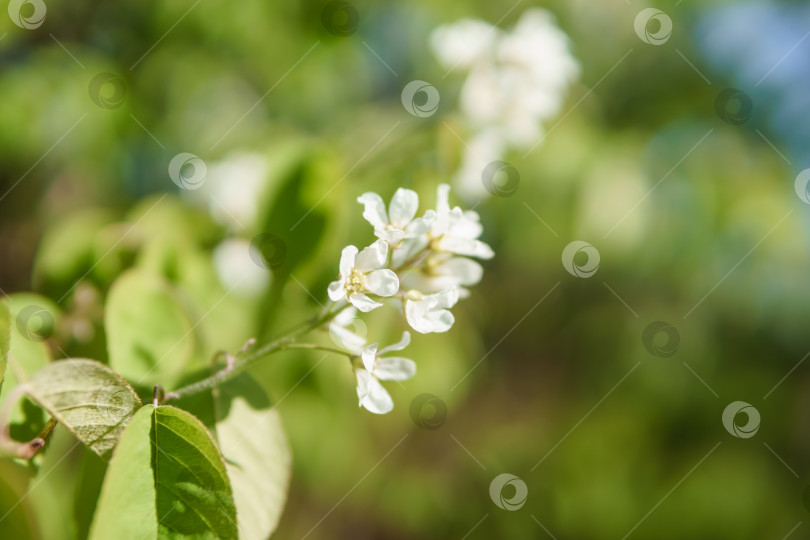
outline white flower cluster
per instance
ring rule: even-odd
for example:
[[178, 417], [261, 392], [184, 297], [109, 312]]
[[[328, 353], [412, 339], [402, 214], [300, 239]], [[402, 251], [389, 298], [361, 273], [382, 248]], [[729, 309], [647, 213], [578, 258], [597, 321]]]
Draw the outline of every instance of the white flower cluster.
[[343, 347], [358, 355], [362, 361], [355, 366], [359, 404], [374, 413], [383, 414], [393, 409], [393, 402], [378, 380], [404, 380], [414, 376], [416, 365], [408, 359], [381, 357], [383, 353], [402, 349], [409, 343], [410, 334], [406, 331], [400, 343], [377, 351], [377, 344], [365, 346], [365, 339], [344, 328], [354, 317], [354, 309], [369, 312], [382, 306], [384, 298], [399, 298], [410, 328], [420, 333], [445, 332], [451, 328], [455, 320], [450, 308], [469, 293], [466, 287], [480, 282], [483, 272], [482, 265], [468, 257], [488, 259], [494, 256], [492, 249], [478, 238], [483, 234], [478, 213], [449, 206], [449, 185], [443, 184], [438, 187], [436, 208], [416, 218], [419, 203], [418, 196], [414, 191], [401, 188], [396, 191], [387, 209], [381, 197], [375, 193], [365, 193], [357, 199], [364, 207], [363, 216], [373, 227], [378, 240], [361, 251], [351, 244], [342, 250], [339, 266], [339, 278], [328, 286], [328, 295], [341, 311], [330, 327], [333, 336], [338, 336]]
[[457, 181], [463, 196], [478, 198], [486, 195], [481, 182], [482, 171], [488, 163], [501, 159], [509, 147], [525, 148], [539, 140], [543, 132], [542, 123], [559, 113], [564, 103], [567, 87], [579, 77], [580, 65], [569, 51], [567, 35], [557, 27], [552, 14], [542, 8], [531, 8], [525, 11], [511, 32], [504, 31], [482, 20], [466, 19], [436, 28], [431, 35], [431, 46], [440, 63], [449, 70], [460, 68], [468, 73], [460, 94], [460, 110], [473, 137], [469, 140]]

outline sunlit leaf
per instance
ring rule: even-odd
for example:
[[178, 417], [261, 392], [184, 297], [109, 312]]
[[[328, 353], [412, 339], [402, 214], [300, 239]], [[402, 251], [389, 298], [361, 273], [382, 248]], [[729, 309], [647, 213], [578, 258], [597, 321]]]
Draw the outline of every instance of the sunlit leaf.
[[91, 539], [105, 540], [118, 537], [125, 531], [127, 537], [148, 539], [163, 538], [237, 538], [236, 514], [231, 488], [222, 457], [204, 425], [190, 413], [173, 407], [146, 405], [137, 412], [125, 431], [110, 463], [90, 534]]
[[51, 363], [34, 374], [25, 386], [27, 394], [92, 450], [103, 457], [115, 446], [129, 419], [141, 404], [137, 394], [122, 377], [100, 362], [87, 359], [68, 359]]

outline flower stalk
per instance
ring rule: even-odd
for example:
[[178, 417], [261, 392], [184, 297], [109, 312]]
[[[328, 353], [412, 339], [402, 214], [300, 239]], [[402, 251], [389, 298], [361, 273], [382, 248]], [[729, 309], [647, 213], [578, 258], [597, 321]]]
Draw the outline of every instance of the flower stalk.
[[275, 353], [288, 349], [300, 349], [304, 348], [322, 350], [339, 354], [348, 355], [345, 351], [307, 343], [296, 343], [298, 338], [328, 323], [339, 313], [339, 309], [333, 309], [337, 303], [332, 303], [321, 315], [295, 326], [285, 334], [255, 350], [250, 352], [250, 347], [245, 348], [233, 356], [221, 351], [216, 355], [215, 360], [224, 354], [229, 360], [225, 367], [206, 378], [176, 390], [167, 393], [161, 398], [156, 400], [160, 403], [165, 403], [172, 400], [190, 396], [215, 388], [232, 379], [260, 359]]

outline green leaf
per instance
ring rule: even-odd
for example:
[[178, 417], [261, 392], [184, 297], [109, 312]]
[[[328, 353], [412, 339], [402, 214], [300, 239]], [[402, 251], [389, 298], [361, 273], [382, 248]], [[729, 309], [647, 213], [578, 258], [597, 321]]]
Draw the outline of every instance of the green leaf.
[[204, 425], [190, 413], [173, 407], [148, 405], [141, 408], [130, 422], [114, 452], [104, 483], [90, 535], [91, 539], [105, 540], [120, 537], [124, 530], [129, 538], [196, 538], [237, 538], [236, 514], [231, 488], [222, 457]]
[[198, 366], [195, 362], [195, 337], [193, 333], [193, 326], [172, 287], [161, 277], [140, 269], [134, 269], [124, 273], [113, 284], [106, 303], [105, 320], [110, 366], [137, 386], [152, 386], [158, 383], [169, 388], [175, 387], [184, 374]]
[[279, 415], [261, 386], [247, 374], [242, 374], [222, 386], [215, 395], [216, 435], [221, 450], [226, 460], [226, 467], [233, 489], [238, 519], [239, 537], [243, 540], [265, 540], [275, 529], [284, 507], [290, 476], [290, 453]]
[[319, 176], [317, 160], [304, 158], [287, 172], [283, 183], [274, 197], [274, 202], [261, 224], [262, 234], [253, 239], [254, 246], [264, 259], [267, 267], [273, 272], [273, 282], [260, 308], [259, 319], [259, 338], [266, 336], [273, 329], [280, 306], [283, 302], [283, 292], [285, 284], [295, 269], [301, 265], [316, 252], [316, 247], [321, 240], [326, 226], [326, 219], [322, 208], [318, 208], [318, 200], [313, 200], [309, 197], [308, 188], [314, 185]]
[[2, 385], [5, 375], [7, 364], [7, 360], [10, 344], [11, 321], [9, 308], [5, 300], [0, 300], [0, 389], [2, 389]]
[[92, 260], [95, 237], [112, 218], [112, 214], [104, 210], [94, 208], [70, 214], [65, 218], [48, 227], [40, 242], [34, 266], [34, 280], [37, 290], [45, 288], [59, 297], [69, 289], [93, 264]]
[[138, 396], [124, 379], [105, 365], [90, 359], [70, 359], [53, 362], [35, 373], [25, 385], [26, 393], [86, 445], [101, 456], [105, 456], [117, 443], [129, 419], [141, 404]]
[[278, 256], [267, 263], [278, 279], [285, 279], [305, 260], [313, 256], [313, 248], [320, 240], [325, 228], [326, 220], [323, 211], [308, 197], [307, 188], [314, 183], [317, 176], [317, 163], [313, 160], [308, 161], [305, 159], [292, 168], [288, 173], [279, 191], [275, 196], [275, 200], [262, 225], [262, 232], [276, 237], [284, 245], [284, 258]]

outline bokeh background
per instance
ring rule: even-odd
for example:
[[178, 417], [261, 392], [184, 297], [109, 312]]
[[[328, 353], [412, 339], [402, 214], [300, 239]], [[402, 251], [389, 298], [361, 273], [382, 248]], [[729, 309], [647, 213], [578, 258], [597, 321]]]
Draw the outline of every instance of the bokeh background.
[[[352, 539], [464, 538], [675, 539], [806, 538], [810, 414], [807, 323], [810, 318], [808, 205], [794, 181], [810, 162], [807, 146], [810, 112], [810, 6], [800, 2], [670, 2], [654, 5], [672, 18], [672, 35], [661, 45], [646, 44], [634, 31], [634, 18], [649, 4], [620, 0], [598, 2], [535, 2], [553, 13], [582, 69], [561, 113], [547, 123], [542, 145], [504, 156], [520, 175], [516, 190], [476, 202], [494, 252], [481, 284], [455, 309], [457, 324], [448, 334], [419, 336], [407, 351], [420, 367], [414, 380], [389, 386], [397, 407], [384, 417], [357, 408], [352, 372], [339, 357], [296, 351], [273, 357], [252, 371], [278, 403], [294, 457], [289, 501], [275, 538]], [[424, 209], [433, 205], [436, 185], [453, 178], [465, 136], [456, 123], [461, 73], [445, 73], [428, 46], [432, 28], [472, 16], [509, 29], [530, 2], [352, 2], [330, 12], [325, 2], [151, 2], [47, 1], [47, 17], [39, 28], [25, 29], [0, 16], [0, 287], [6, 294], [32, 290], [50, 297], [74, 325], [57, 337], [65, 355], [104, 358], [103, 298], [117, 274], [134, 265], [153, 266], [187, 290], [206, 314], [206, 338], [218, 348], [236, 349], [251, 336], [267, 337], [310, 315], [325, 298], [343, 245], [370, 243], [373, 237], [354, 198], [370, 189], [388, 199], [400, 185], [419, 191]], [[0, 529], [38, 538], [82, 538], [86, 533], [104, 464], [59, 429], [37, 470], [0, 464], [0, 513], [11, 510]], [[442, 95], [437, 113], [422, 119], [406, 112], [399, 93], [412, 80], [429, 81]], [[572, 276], [561, 264], [562, 248], [579, 239], [598, 249], [601, 266], [590, 278]], [[233, 276], [253, 264], [244, 246], [260, 234], [273, 235], [278, 264], [232, 286]], [[181, 190], [167, 172], [172, 158], [183, 152], [198, 156], [207, 169], [204, 187]], [[529, 490], [524, 506], [511, 512], [490, 498], [490, 482], [503, 472], [517, 476]], [[757, 409], [762, 421], [753, 437], [736, 437], [722, 425], [723, 410], [737, 400]], [[375, 341], [392, 342], [405, 327], [401, 319], [382, 313], [363, 319]]]

